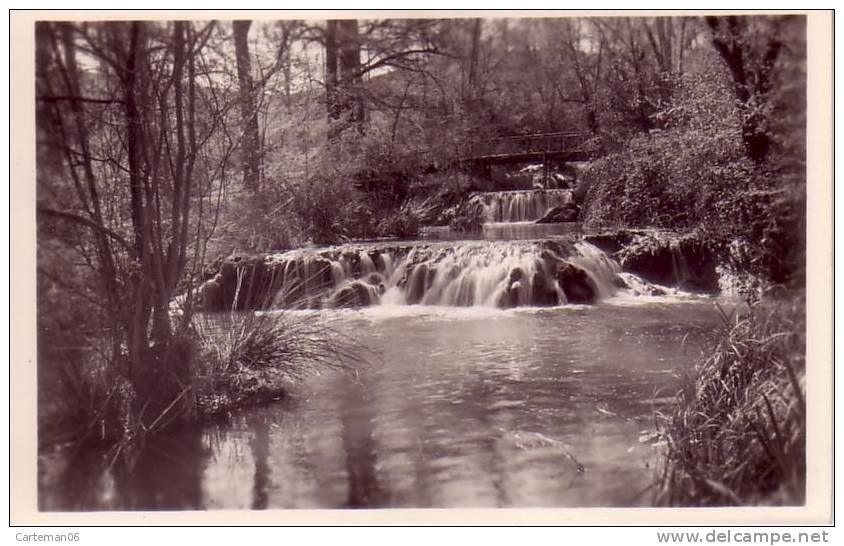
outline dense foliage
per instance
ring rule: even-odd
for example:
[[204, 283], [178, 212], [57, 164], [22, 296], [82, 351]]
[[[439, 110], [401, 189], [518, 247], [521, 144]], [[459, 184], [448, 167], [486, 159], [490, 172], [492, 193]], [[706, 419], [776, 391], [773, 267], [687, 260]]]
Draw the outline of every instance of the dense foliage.
[[[659, 227], [683, 230], [696, 230], [715, 245], [725, 247], [730, 240], [743, 240], [751, 254], [744, 266], [772, 282], [797, 286], [802, 285], [805, 238], [805, 112], [803, 22], [797, 18], [772, 21], [757, 21], [743, 29], [745, 56], [752, 57], [760, 28], [783, 33], [777, 37], [790, 45], [779, 52], [777, 70], [771, 69], [769, 77], [777, 78], [778, 85], [755, 97], [752, 111], [734, 96], [729, 69], [716, 55], [705, 56], [676, 82], [672, 99], [657, 116], [663, 128], [630, 138], [623, 148], [595, 160], [585, 172], [578, 190], [584, 202], [583, 220], [588, 227], [611, 226]], [[744, 138], [748, 116], [765, 119], [765, 136], [772, 142], [764, 161], [747, 151]]]

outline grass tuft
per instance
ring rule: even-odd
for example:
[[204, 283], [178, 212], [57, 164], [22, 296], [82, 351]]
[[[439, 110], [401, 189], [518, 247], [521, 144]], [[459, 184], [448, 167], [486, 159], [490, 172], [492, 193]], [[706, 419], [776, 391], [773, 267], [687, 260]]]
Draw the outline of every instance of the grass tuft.
[[316, 312], [233, 312], [218, 314], [198, 314], [192, 320], [199, 348], [197, 403], [200, 415], [211, 415], [235, 408], [282, 397], [287, 389], [297, 381], [325, 370], [338, 370], [354, 373], [365, 360], [366, 351], [359, 343], [331, 327], [330, 321]]
[[767, 505], [800, 505], [805, 499], [805, 440], [806, 436], [805, 401], [805, 307], [802, 298], [796, 301], [759, 304], [743, 312], [728, 316], [722, 309], [722, 334], [714, 350], [697, 368], [679, 393], [679, 404], [672, 415], [662, 416], [662, 432], [667, 442], [667, 450], [660, 472], [655, 504], [672, 506]]

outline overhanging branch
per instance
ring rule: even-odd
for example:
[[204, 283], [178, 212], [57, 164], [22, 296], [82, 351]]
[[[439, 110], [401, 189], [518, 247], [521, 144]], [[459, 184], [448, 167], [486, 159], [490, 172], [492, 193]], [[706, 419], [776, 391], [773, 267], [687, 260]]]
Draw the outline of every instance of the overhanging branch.
[[61, 211], [38, 205], [36, 209], [38, 213], [70, 221], [84, 226], [109, 237], [117, 242], [132, 254], [132, 248], [124, 237], [112, 230], [80, 215], [71, 212]]
[[48, 95], [43, 95], [35, 97], [40, 101], [49, 102], [57, 102], [64, 101], [79, 102], [101, 104], [123, 104], [124, 101], [119, 99], [102, 99], [89, 97], [73, 96], [62, 95], [58, 96]]

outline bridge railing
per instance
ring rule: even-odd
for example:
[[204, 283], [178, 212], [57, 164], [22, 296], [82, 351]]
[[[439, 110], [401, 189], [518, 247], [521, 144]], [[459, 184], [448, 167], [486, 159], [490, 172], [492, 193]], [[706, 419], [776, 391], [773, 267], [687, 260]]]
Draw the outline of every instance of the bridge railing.
[[553, 133], [521, 135], [480, 140], [464, 141], [459, 143], [451, 142], [442, 142], [434, 146], [418, 149], [413, 151], [412, 155], [423, 163], [432, 165], [447, 164], [457, 161], [476, 160], [522, 156], [533, 154], [569, 152], [575, 153], [583, 151], [583, 144], [586, 139], [585, 134], [574, 132]]
[[574, 132], [559, 132], [542, 134], [522, 135], [474, 141], [467, 143], [464, 157], [477, 158], [551, 152], [572, 151], [581, 150], [584, 138], [583, 134]]

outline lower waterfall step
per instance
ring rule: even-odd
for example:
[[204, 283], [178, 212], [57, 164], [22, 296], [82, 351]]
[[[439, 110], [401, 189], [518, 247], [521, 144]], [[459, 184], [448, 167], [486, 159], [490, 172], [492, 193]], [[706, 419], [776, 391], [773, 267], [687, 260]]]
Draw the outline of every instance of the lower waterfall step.
[[507, 307], [530, 306], [552, 306], [570, 303], [590, 303], [612, 295], [617, 289], [618, 264], [600, 249], [586, 242], [556, 239], [544, 241], [467, 241], [456, 243], [429, 243], [394, 245], [348, 245], [317, 250], [299, 250], [277, 255], [229, 261], [199, 289], [200, 306], [206, 311], [354, 307], [374, 305], [429, 305]]

